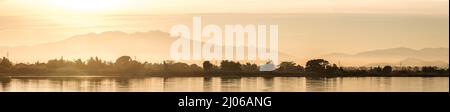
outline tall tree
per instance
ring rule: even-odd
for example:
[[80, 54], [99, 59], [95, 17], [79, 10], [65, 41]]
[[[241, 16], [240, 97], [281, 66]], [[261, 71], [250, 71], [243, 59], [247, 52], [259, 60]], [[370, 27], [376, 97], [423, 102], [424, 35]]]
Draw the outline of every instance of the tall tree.
[[314, 60], [309, 60], [306, 64], [306, 71], [313, 73], [324, 73], [326, 69], [327, 65], [328, 67], [330, 63], [327, 61], [323, 59], [312, 59]]
[[209, 61], [204, 61], [203, 63], [203, 67], [204, 71], [207, 71], [208, 72], [213, 70], [214, 65]]
[[132, 59], [130, 56], [122, 56], [120, 57], [116, 60], [115, 65], [119, 73], [126, 74], [132, 74], [136, 75], [138, 73], [142, 70], [143, 70], [143, 65], [137, 61], [133, 60]]
[[385, 66], [385, 68], [384, 66], [382, 70], [383, 72], [384, 73], [391, 73], [393, 70], [394, 69], [390, 66]]
[[8, 59], [4, 57], [0, 60], [0, 73], [1, 71], [6, 72], [12, 69], [13, 65], [11, 61]]

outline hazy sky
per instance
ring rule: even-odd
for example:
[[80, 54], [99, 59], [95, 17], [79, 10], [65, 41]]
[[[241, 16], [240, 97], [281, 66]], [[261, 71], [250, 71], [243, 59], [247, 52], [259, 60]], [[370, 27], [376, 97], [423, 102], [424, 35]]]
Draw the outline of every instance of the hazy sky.
[[[0, 0], [0, 46], [11, 46], [32, 45], [66, 39], [74, 35], [115, 30], [129, 32], [156, 30], [167, 31], [173, 24], [191, 24], [192, 15], [174, 16], [170, 15], [205, 13], [211, 14], [218, 13], [290, 13], [290, 15], [266, 15], [204, 16], [205, 21], [217, 24], [246, 24], [267, 23], [280, 25], [281, 50], [295, 52], [298, 56], [324, 54], [336, 52], [352, 53], [369, 50], [397, 47], [407, 47], [419, 49], [426, 47], [448, 47], [448, 20], [449, 0], [444, 0]], [[155, 14], [164, 16], [141, 16]]]
[[409, 13], [432, 14], [448, 14], [448, 0], [0, 0], [0, 15], [45, 14], [69, 14], [73, 13], [84, 14], [88, 13], [99, 14], [134, 14], [177, 13], [304, 13], [327, 12], [365, 13]]

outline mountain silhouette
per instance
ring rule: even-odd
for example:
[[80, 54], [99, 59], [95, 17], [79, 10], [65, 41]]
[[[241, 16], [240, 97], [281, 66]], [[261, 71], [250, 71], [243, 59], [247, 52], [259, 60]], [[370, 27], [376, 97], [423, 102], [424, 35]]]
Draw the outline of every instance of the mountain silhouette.
[[[70, 60], [77, 59], [87, 59], [91, 57], [98, 57], [110, 61], [112, 61], [121, 56], [128, 55], [142, 61], [163, 62], [161, 61], [170, 59], [169, 56], [170, 47], [172, 43], [177, 38], [170, 37], [169, 33], [160, 31], [153, 31], [129, 33], [118, 31], [107, 31], [109, 32], [81, 34], [83, 35], [76, 35], [64, 40], [30, 46], [6, 47], [0, 47], [0, 52], [4, 57], [7, 51], [12, 62], [34, 62], [38, 61], [45, 62], [48, 60], [58, 58], [62, 58]], [[352, 54], [335, 53], [320, 57], [342, 65], [359, 65], [364, 66], [376, 63], [395, 62], [399, 62], [406, 59], [416, 59], [425, 61], [425, 63], [434, 62], [438, 65], [442, 65], [441, 61], [448, 63], [448, 59], [449, 55], [448, 48], [426, 48], [418, 50], [402, 47], [398, 48], [374, 50]], [[292, 61], [298, 58], [289, 53], [279, 52], [280, 60]], [[421, 66], [425, 64], [417, 64]]]
[[[0, 52], [4, 52], [8, 51], [12, 60], [15, 62], [28, 62], [45, 61], [57, 58], [62, 58], [70, 60], [77, 59], [86, 59], [92, 57], [98, 57], [110, 61], [112, 61], [121, 56], [128, 55], [143, 61], [161, 62], [164, 60], [170, 60], [170, 55], [169, 53], [171, 44], [178, 38], [170, 37], [169, 33], [158, 31], [127, 33], [119, 31], [107, 31], [109, 32], [81, 34], [83, 35], [76, 35], [64, 40], [48, 43], [30, 46], [8, 47], [0, 47]], [[278, 51], [280, 59], [291, 60], [295, 60], [295, 57], [289, 54]], [[245, 50], [249, 48], [248, 46], [244, 46]], [[266, 60], [259, 60], [265, 63]], [[198, 61], [193, 61], [191, 62], [196, 63]], [[192, 61], [185, 61], [188, 62]]]
[[[448, 65], [443, 63], [449, 63], [449, 48], [429, 48], [417, 49], [419, 50], [403, 47], [397, 47], [399, 48], [382, 49], [367, 51], [354, 54], [335, 53], [322, 56], [324, 58], [337, 61], [350, 63], [351, 64], [368, 65], [387, 64], [393, 64], [385, 62], [395, 62], [399, 63], [403, 61], [403, 63], [411, 65], [435, 65], [437, 66]], [[397, 65], [399, 64], [394, 64]]]
[[449, 64], [443, 61], [426, 61], [418, 59], [410, 58], [397, 62], [392, 63], [387, 62], [381, 63], [372, 63], [367, 65], [370, 66], [384, 66], [388, 65], [393, 66], [430, 66], [447, 67], [448, 65]]
[[158, 31], [128, 33], [117, 31], [108, 31], [110, 32], [96, 33], [92, 33], [73, 36], [67, 39], [59, 41], [48, 43], [30, 46], [8, 47], [0, 47], [0, 52], [8, 51], [12, 60], [20, 62], [25, 62], [46, 61], [50, 59], [60, 58], [71, 59], [86, 59], [90, 57], [99, 57], [108, 60], [115, 60], [118, 56], [127, 55], [133, 56], [133, 58], [138, 58], [160, 60], [167, 58], [170, 45], [177, 38], [171, 38], [169, 34], [164, 32]]

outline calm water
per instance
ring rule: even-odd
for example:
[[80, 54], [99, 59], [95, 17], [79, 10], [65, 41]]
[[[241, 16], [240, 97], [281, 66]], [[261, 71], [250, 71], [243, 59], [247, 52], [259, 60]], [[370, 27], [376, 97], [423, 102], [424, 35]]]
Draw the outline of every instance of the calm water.
[[449, 77], [367, 77], [323, 78], [288, 77], [275, 77], [271, 78], [257, 77], [212, 77], [208, 78], [200, 77], [177, 77], [165, 78], [161, 77], [131, 78], [127, 79], [108, 77], [72, 77], [70, 78], [22, 78], [0, 79], [0, 92], [187, 92], [262, 92], [310, 92], [345, 91], [356, 92], [361, 91], [374, 92], [385, 91], [408, 92], [430, 92], [434, 91], [449, 92]]

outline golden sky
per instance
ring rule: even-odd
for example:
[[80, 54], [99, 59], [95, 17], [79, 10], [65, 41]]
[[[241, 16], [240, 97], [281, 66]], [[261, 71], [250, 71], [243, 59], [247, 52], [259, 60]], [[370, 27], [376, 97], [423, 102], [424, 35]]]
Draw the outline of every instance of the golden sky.
[[[63, 40], [78, 34], [97, 33], [108, 31], [116, 31], [133, 32], [155, 30], [167, 31], [173, 24], [192, 24], [192, 15], [184, 14], [206, 14], [203, 18], [205, 23], [222, 24], [280, 24], [280, 50], [292, 52], [295, 56], [311, 58], [314, 56], [337, 52], [348, 53], [353, 53], [376, 49], [399, 47], [405, 47], [417, 49], [425, 48], [448, 47], [449, 31], [448, 20], [449, 0], [0, 0], [0, 46], [12, 46], [33, 45]], [[231, 13], [238, 13], [242, 15], [213, 15], [216, 13], [226, 14]], [[252, 15], [248, 13], [257, 13], [262, 15]], [[287, 15], [276, 15], [283, 12]], [[264, 15], [269, 13], [275, 15]]]
[[32, 14], [37, 15], [72, 14], [156, 14], [179, 13], [315, 13], [320, 12], [333, 13], [337, 12], [344, 13], [403, 13], [426, 14], [448, 14], [448, 0], [0, 0], [0, 15], [27, 15]]

